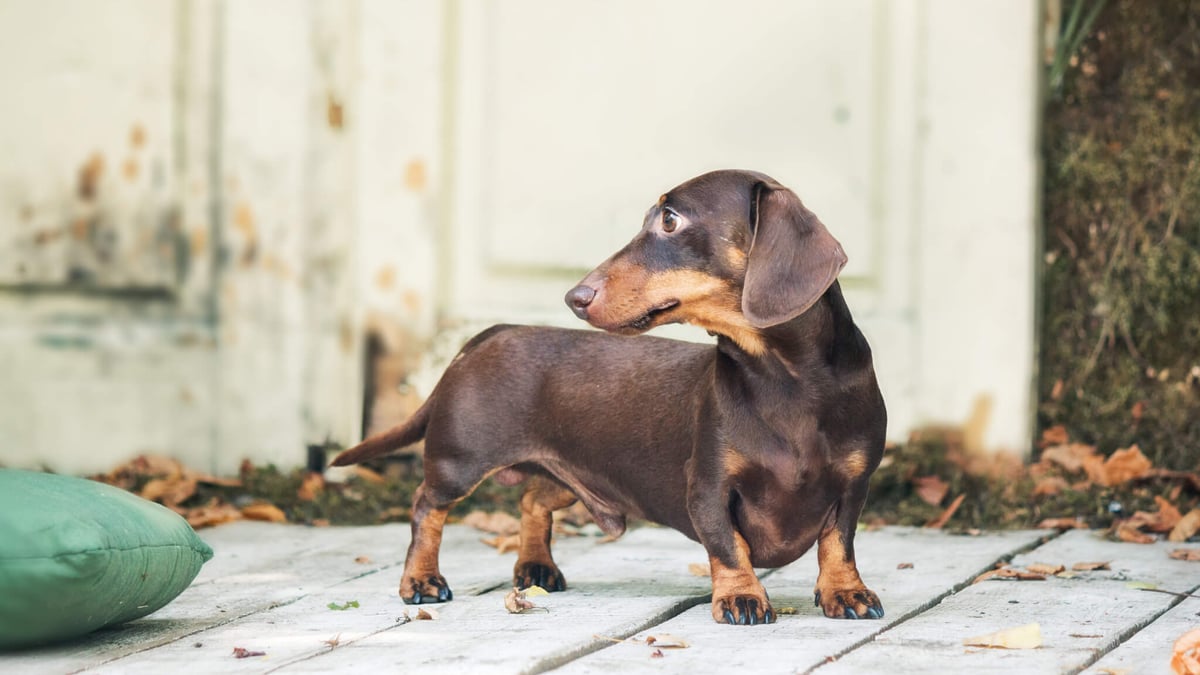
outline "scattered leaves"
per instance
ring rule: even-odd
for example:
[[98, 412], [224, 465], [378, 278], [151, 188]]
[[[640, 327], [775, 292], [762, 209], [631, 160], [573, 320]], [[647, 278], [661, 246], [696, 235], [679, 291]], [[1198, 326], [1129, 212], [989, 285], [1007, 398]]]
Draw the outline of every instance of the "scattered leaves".
[[356, 600], [351, 600], [339, 606], [337, 603], [333, 602], [328, 603], [327, 606], [330, 610], [343, 611], [353, 608], [359, 608], [359, 602]]
[[340, 633], [332, 638], [323, 641], [323, 643], [327, 645], [332, 648], [336, 648], [340, 643]]
[[706, 578], [711, 576], [711, 569], [709, 564], [705, 563], [688, 563], [688, 572], [693, 576]]
[[1023, 626], [1007, 629], [970, 638], [964, 639], [963, 644], [967, 646], [1010, 649], [1033, 649], [1042, 646], [1042, 638], [1039, 623], [1032, 623]]
[[991, 579], [1026, 581], [1043, 581], [1047, 578], [1045, 574], [1008, 566], [1004, 566], [983, 573], [976, 577], [973, 583], [984, 581]]
[[245, 519], [280, 523], [287, 523], [287, 517], [285, 513], [275, 505], [263, 502], [258, 502], [242, 508], [241, 513]]
[[1173, 559], [1187, 561], [1200, 562], [1200, 548], [1182, 548], [1178, 549], [1175, 549], [1169, 552], [1169, 557]]
[[1026, 566], [1026, 569], [1030, 572], [1049, 576], [1059, 574], [1065, 570], [1065, 566], [1057, 564], [1035, 563]]
[[424, 608], [419, 608], [416, 613], [415, 620], [436, 620], [438, 617], [436, 610]]
[[1091, 571], [1110, 570], [1110, 561], [1105, 561], [1101, 562], [1077, 562], [1072, 565], [1071, 569], [1075, 571]]
[[311, 471], [306, 473], [297, 491], [297, 498], [301, 501], [310, 502], [317, 498], [317, 495], [325, 490], [325, 479], [321, 473]]
[[650, 655], [651, 658], [663, 658], [664, 654], [661, 649], [655, 649]]
[[355, 557], [354, 562], [358, 564], [369, 564], [372, 562], [370, 557], [363, 555]]
[[794, 607], [790, 606], [783, 606], [775, 609], [776, 615], [794, 615], [798, 614], [798, 610]]
[[916, 493], [922, 501], [932, 506], [939, 506], [945, 498], [950, 488], [950, 484], [935, 475], [915, 477], [912, 482]]
[[674, 635], [668, 634], [651, 635], [646, 637], [646, 644], [654, 646], [661, 649], [682, 649], [690, 647], [690, 644], [684, 639]]
[[965, 498], [965, 494], [960, 494], [943, 512], [940, 516], [927, 524], [926, 527], [933, 529], [941, 529], [950, 519], [962, 504]]
[[1043, 520], [1037, 526], [1038, 529], [1058, 529], [1062, 530], [1071, 529], [1087, 529], [1087, 525], [1082, 519], [1075, 517], [1071, 518], [1065, 517], [1060, 518], [1051, 518]]
[[462, 523], [483, 531], [501, 535], [517, 535], [520, 530], [520, 522], [510, 514], [502, 512], [493, 512], [489, 513], [477, 510], [473, 511], [463, 518]]
[[1171, 668], [1178, 675], [1200, 675], [1200, 628], [1196, 628], [1185, 633], [1176, 640], [1173, 647], [1173, 652], [1171, 660]]
[[520, 546], [520, 534], [512, 534], [510, 535], [498, 535], [489, 539], [480, 539], [481, 542], [496, 549], [499, 554], [502, 554], [519, 550]]
[[240, 647], [234, 647], [232, 652], [234, 657], [238, 659], [260, 656], [264, 656], [267, 654], [262, 651], [250, 650]]
[[196, 529], [218, 525], [242, 519], [243, 515], [240, 510], [229, 504], [221, 502], [217, 498], [213, 498], [205, 505], [188, 509], [176, 508], [175, 510], [183, 515], [191, 527]]
[[914, 564], [910, 562], [902, 562], [897, 565], [897, 570], [912, 569], [914, 568]]
[[1200, 528], [1200, 507], [1190, 511], [1180, 519], [1170, 532], [1167, 539], [1172, 542], [1183, 542], [1195, 535]]
[[1115, 534], [1118, 540], [1129, 543], [1146, 544], [1154, 543], [1157, 539], [1152, 535], [1141, 532], [1137, 527], [1127, 522], [1123, 522], [1118, 524], [1115, 530]]
[[[535, 589], [541, 591], [540, 595], [547, 594], [545, 590], [535, 586], [523, 591], [515, 587], [504, 597], [504, 605], [507, 611], [512, 614], [523, 614], [538, 610], [549, 611], [544, 608], [538, 606], [526, 598], [530, 590]], [[533, 595], [539, 595], [537, 592]]]

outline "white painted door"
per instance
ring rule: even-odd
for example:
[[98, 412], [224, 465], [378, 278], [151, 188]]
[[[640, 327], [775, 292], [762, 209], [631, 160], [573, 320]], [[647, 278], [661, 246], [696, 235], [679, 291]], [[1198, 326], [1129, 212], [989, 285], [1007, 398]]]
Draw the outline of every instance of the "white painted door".
[[[1022, 449], [1028, 430], [1029, 375], [1032, 363], [1033, 107], [1036, 95], [1034, 2], [747, 0], [738, 3], [653, 0], [558, 2], [551, 0], [479, 1], [454, 4], [448, 14], [451, 94], [449, 236], [444, 247], [445, 313], [471, 323], [520, 320], [578, 326], [560, 299], [573, 282], [635, 235], [645, 210], [664, 191], [690, 177], [715, 168], [750, 168], [766, 172], [793, 189], [841, 241], [851, 260], [840, 278], [852, 310], [872, 344], [896, 439], [916, 425], [931, 422], [964, 423], [983, 402], [996, 409], [979, 445]], [[927, 259], [925, 247], [971, 252], [970, 234], [994, 216], [963, 220], [953, 212], [981, 190], [1004, 195], [1017, 228], [1008, 240], [984, 253], [1002, 258], [1018, 278], [1003, 289], [1022, 316], [971, 316], [965, 342], [924, 334], [922, 325], [939, 326], [963, 308], [939, 305], [933, 297], [941, 284], [957, 285], [960, 303], [996, 287], [994, 277], [949, 258]], [[993, 367], [978, 369], [972, 339], [994, 340], [998, 334], [1018, 345]], [[964, 187], [976, 166], [985, 185]], [[970, 116], [982, 113], [994, 129], [977, 125]], [[963, 141], [995, 132], [994, 141]]]

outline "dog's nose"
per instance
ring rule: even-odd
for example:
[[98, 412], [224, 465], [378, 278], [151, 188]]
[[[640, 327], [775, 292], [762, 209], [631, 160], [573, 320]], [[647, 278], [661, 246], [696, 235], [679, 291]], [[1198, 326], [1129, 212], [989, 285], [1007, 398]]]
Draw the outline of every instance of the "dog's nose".
[[569, 291], [565, 297], [565, 301], [578, 318], [586, 320], [588, 313], [588, 307], [595, 297], [596, 293], [595, 289], [584, 285], [579, 285]]

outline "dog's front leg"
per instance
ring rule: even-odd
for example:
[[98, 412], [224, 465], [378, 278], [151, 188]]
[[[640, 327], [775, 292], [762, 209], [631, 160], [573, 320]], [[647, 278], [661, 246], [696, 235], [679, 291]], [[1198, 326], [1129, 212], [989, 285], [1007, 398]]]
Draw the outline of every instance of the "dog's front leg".
[[708, 553], [713, 587], [712, 600], [712, 614], [715, 621], [735, 625], [752, 625], [774, 622], [776, 617], [765, 591], [752, 566], [749, 545], [733, 524], [730, 508], [729, 490], [723, 478], [705, 479], [701, 473], [704, 467], [699, 467], [700, 471], [689, 471], [688, 510], [698, 537]]
[[820, 607], [826, 617], [854, 619], [883, 618], [884, 611], [878, 596], [865, 585], [858, 572], [855, 560], [853, 542], [858, 517], [865, 501], [868, 484], [867, 478], [863, 477], [849, 488], [830, 516], [818, 540], [818, 552], [819, 572], [814, 593], [815, 604]]

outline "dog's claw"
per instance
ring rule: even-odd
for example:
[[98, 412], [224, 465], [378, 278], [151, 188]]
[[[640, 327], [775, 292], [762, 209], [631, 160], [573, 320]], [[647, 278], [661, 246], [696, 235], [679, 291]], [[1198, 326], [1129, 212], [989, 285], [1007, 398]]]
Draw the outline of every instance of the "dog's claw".
[[858, 619], [859, 615], [850, 607], [846, 607], [844, 612], [845, 618], [850, 619]]
[[878, 619], [883, 618], [884, 615], [882, 607], [869, 607], [867, 613], [868, 617], [874, 619]]
[[737, 622], [731, 610], [727, 609], [724, 612], [724, 618], [726, 622], [731, 625], [737, 625]]
[[768, 609], [765, 614], [765, 623], [771, 624], [775, 622], [775, 616], [772, 609]]

